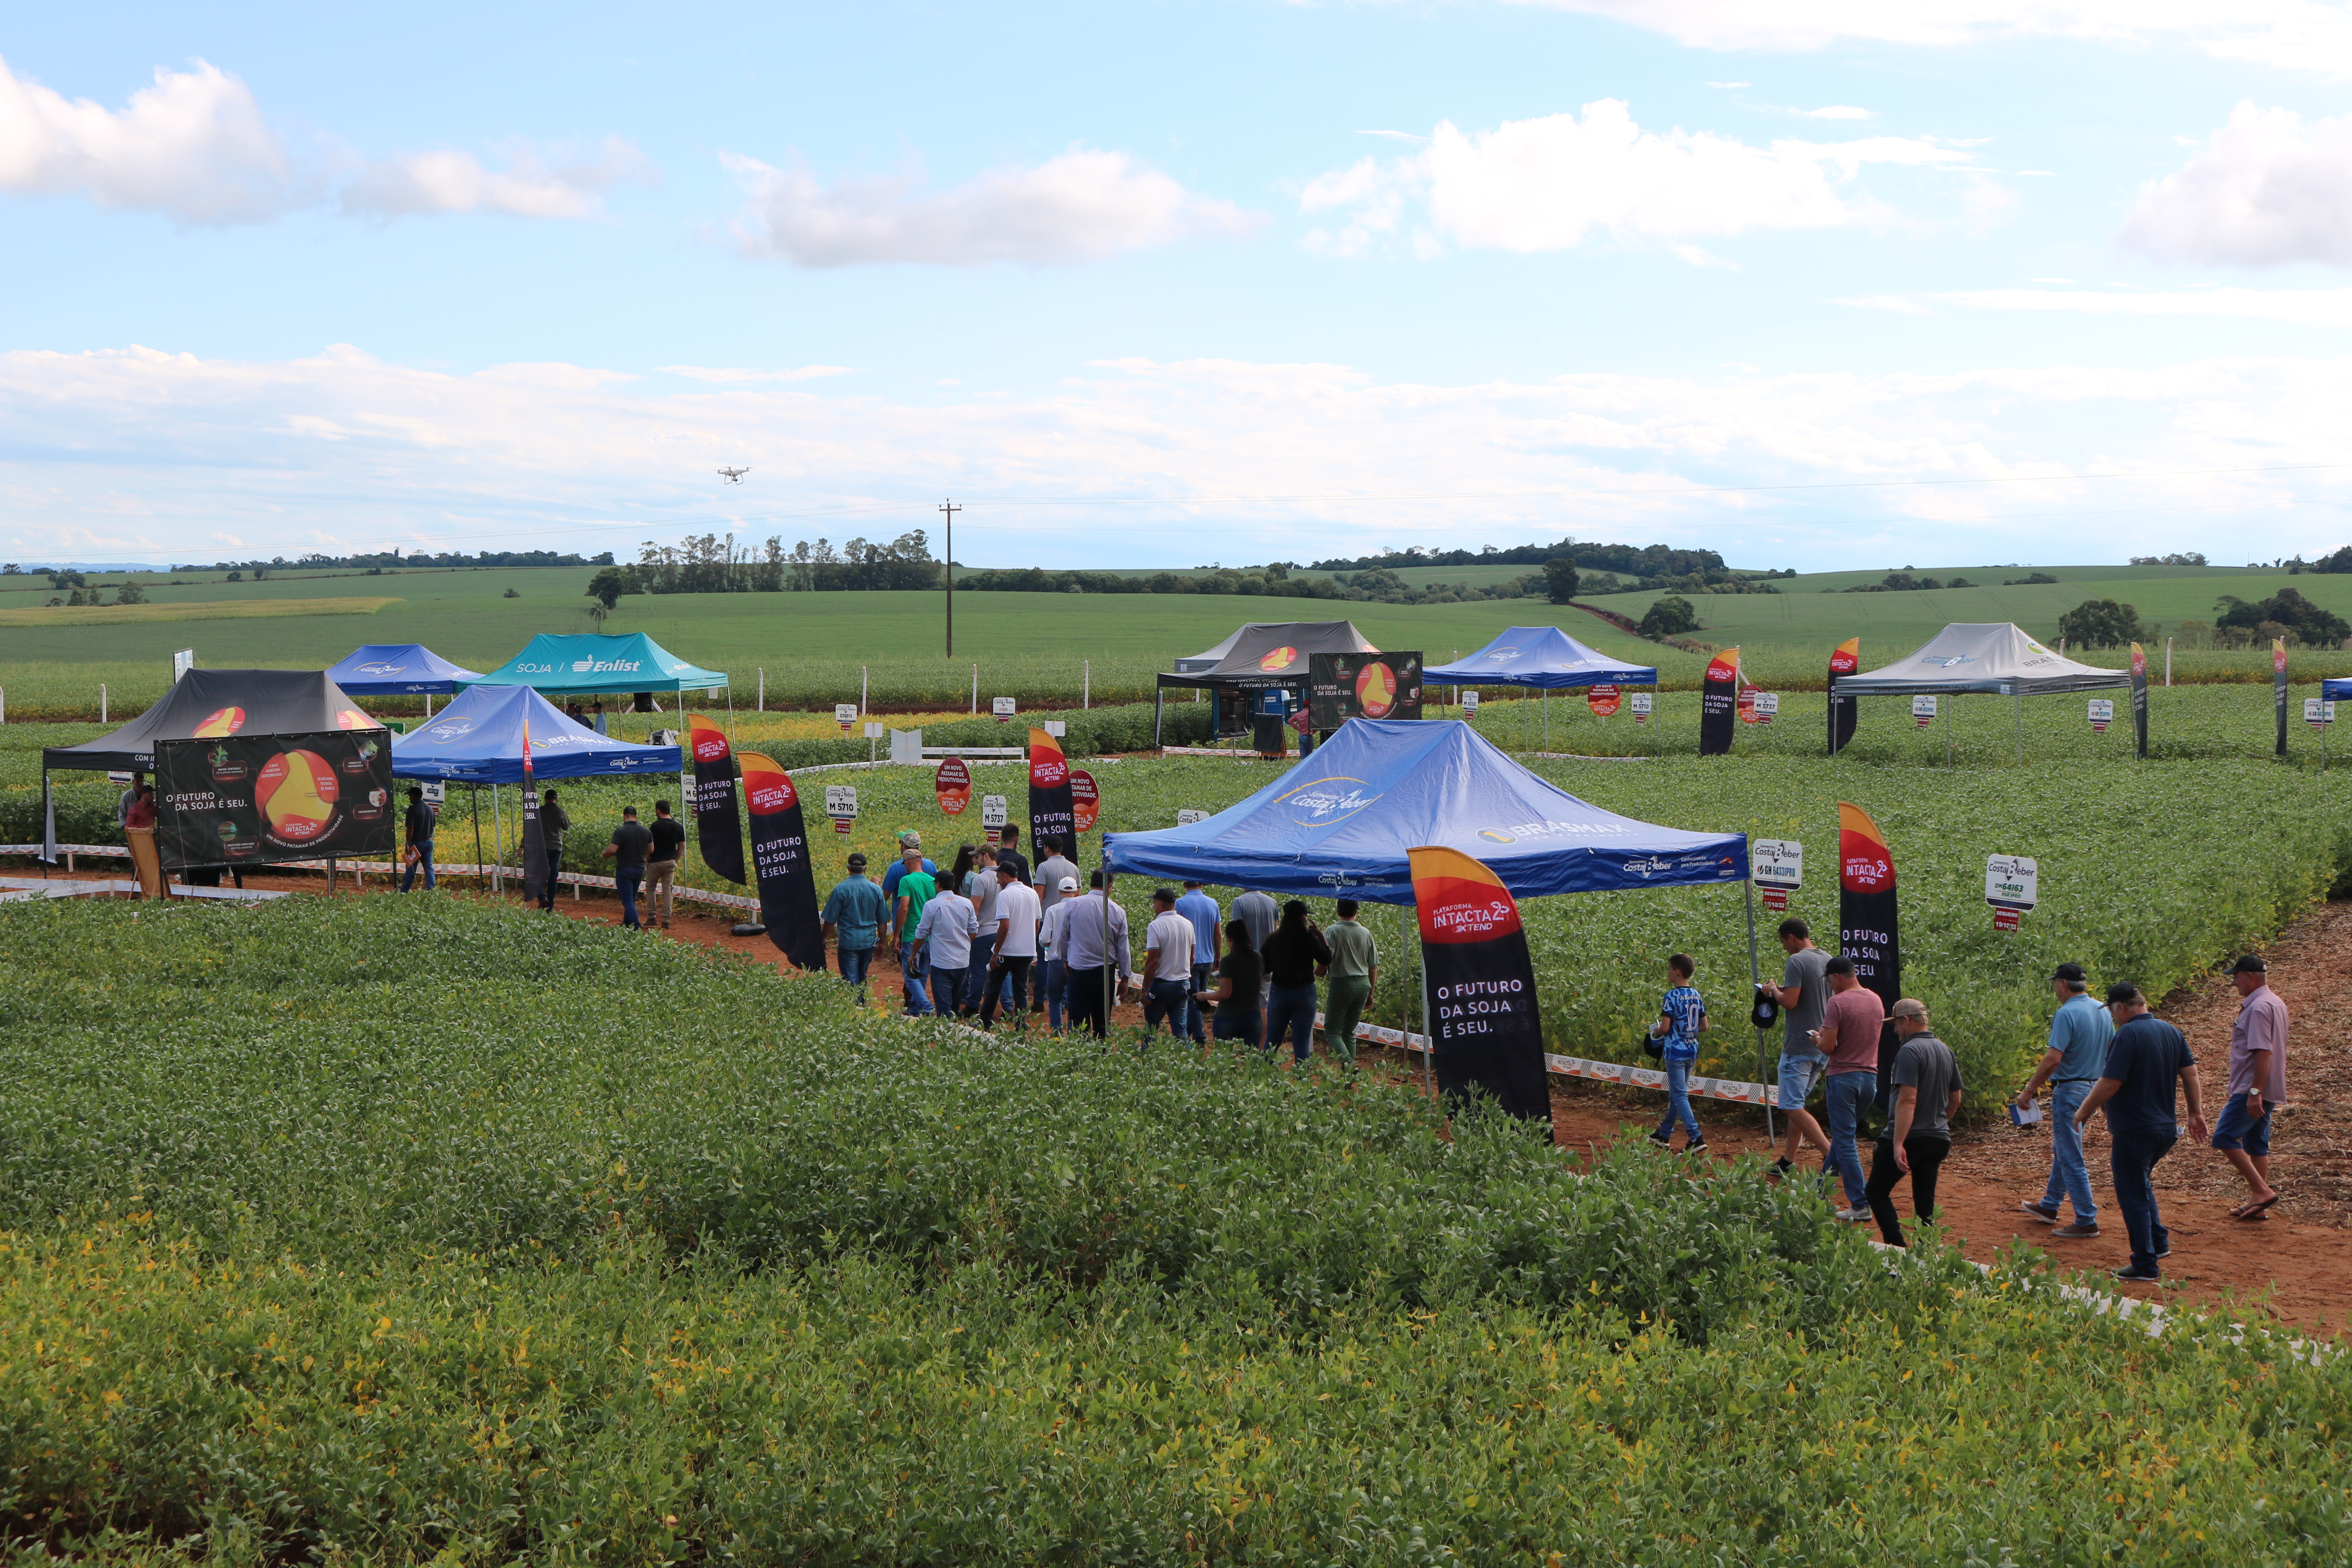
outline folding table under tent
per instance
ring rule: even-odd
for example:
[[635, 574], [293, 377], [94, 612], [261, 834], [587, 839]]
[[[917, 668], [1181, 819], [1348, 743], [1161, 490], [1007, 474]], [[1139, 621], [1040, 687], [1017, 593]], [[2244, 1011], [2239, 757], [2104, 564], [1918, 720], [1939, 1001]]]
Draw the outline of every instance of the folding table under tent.
[[2065, 694], [2132, 686], [2131, 671], [2084, 666], [2038, 642], [2011, 623], [1953, 623], [1911, 654], [1876, 670], [1837, 679], [1834, 691], [1837, 696], [1906, 696], [1974, 693], [2010, 695], [2018, 700], [2019, 756], [2023, 759], [2022, 697], [2026, 695]]
[[482, 673], [456, 665], [420, 645], [363, 645], [325, 672], [345, 693], [355, 696], [450, 694], [467, 682], [483, 679]]
[[1160, 745], [1165, 697], [1170, 688], [1210, 690], [1215, 706], [1212, 733], [1222, 736], [1247, 733], [1245, 692], [1278, 689], [1286, 691], [1296, 705], [1307, 700], [1311, 656], [1325, 653], [1375, 653], [1381, 651], [1348, 621], [1246, 624], [1220, 643], [1198, 655], [1175, 659], [1173, 670], [1158, 676], [1155, 700], [1154, 747]]
[[42, 767], [45, 862], [57, 859], [55, 816], [49, 776], [51, 771], [152, 771], [156, 743], [160, 741], [218, 737], [239, 733], [288, 734], [383, 728], [380, 721], [363, 712], [324, 671], [310, 670], [197, 668], [184, 671], [158, 702], [110, 733], [76, 745], [43, 748]]
[[[1657, 668], [1618, 661], [1580, 642], [1555, 626], [1514, 626], [1467, 658], [1442, 667], [1423, 667], [1423, 682], [1452, 686], [1517, 686], [1544, 690], [1607, 685], [1656, 685]], [[1549, 744], [1548, 695], [1544, 717]]]
[[1688, 833], [1615, 815], [1577, 798], [1522, 766], [1465, 725], [1351, 719], [1314, 753], [1244, 800], [1199, 822], [1166, 829], [1104, 835], [1107, 869], [1301, 897], [1344, 897], [1402, 907], [1414, 904], [1408, 851], [1419, 846], [1454, 847], [1490, 868], [1516, 898], [1747, 882], [1750, 863], [1745, 833]]

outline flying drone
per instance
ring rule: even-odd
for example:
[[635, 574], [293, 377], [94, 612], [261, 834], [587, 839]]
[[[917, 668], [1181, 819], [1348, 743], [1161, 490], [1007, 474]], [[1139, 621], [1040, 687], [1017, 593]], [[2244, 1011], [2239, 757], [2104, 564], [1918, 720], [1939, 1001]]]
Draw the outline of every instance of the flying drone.
[[722, 467], [716, 471], [729, 484], [740, 484], [742, 477], [750, 471], [748, 467]]

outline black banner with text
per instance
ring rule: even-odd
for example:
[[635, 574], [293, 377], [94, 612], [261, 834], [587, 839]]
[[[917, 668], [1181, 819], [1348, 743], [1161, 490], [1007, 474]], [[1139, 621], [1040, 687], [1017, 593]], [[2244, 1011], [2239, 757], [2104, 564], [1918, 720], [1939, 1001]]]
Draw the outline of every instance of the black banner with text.
[[825, 967], [825, 948], [802, 805], [794, 784], [781, 765], [764, 755], [748, 752], [741, 760], [746, 800], [750, 813], [751, 856], [762, 920], [771, 941], [788, 961], [802, 970], [822, 972]]
[[1425, 975], [1435, 1077], [1449, 1105], [1458, 1107], [1475, 1092], [1491, 1095], [1510, 1115], [1550, 1125], [1550, 1100], [1530, 951], [1514, 899], [1493, 872], [1473, 858], [1448, 847], [1417, 847], [1409, 851]]
[[397, 823], [388, 731], [373, 729], [285, 735], [238, 735], [158, 742], [155, 750], [156, 841], [163, 866], [174, 868], [389, 854], [394, 847]]
[[688, 737], [694, 777], [693, 816], [697, 825], [698, 847], [705, 864], [718, 876], [740, 885], [747, 881], [742, 843], [742, 824], [737, 798], [737, 770], [726, 732], [707, 716], [689, 714]]
[[1737, 713], [1738, 670], [1738, 649], [1733, 648], [1715, 656], [1704, 672], [1699, 752], [1701, 755], [1719, 755], [1730, 752]]

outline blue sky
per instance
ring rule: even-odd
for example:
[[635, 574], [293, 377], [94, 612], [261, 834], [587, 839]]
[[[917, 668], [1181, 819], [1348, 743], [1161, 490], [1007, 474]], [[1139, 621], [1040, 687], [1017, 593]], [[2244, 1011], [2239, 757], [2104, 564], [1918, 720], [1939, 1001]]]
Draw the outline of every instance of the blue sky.
[[1563, 1], [1559, 4], [1233, 4], [529, 10], [421, 6], [359, 18], [304, 8], [56, 7], [0, 27], [0, 550], [10, 558], [187, 560], [387, 546], [619, 549], [712, 528], [758, 539], [896, 535], [959, 500], [958, 557], [980, 564], [1185, 565], [1559, 537], [1710, 544], [1738, 563], [1804, 566], [2058, 562], [2194, 548], [2231, 563], [2352, 541], [2352, 12], [2307, 0]]

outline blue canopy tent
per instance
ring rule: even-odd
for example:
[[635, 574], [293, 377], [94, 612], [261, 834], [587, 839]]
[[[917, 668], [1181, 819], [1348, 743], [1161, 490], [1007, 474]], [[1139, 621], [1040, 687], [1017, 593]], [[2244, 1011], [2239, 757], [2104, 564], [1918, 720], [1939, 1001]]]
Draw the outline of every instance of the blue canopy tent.
[[483, 679], [482, 673], [456, 665], [422, 646], [413, 645], [363, 645], [325, 672], [344, 693], [356, 696], [449, 694], [467, 682]]
[[1545, 691], [1544, 718], [1546, 742], [1549, 746], [1548, 693], [1550, 689], [1606, 685], [1656, 685], [1657, 668], [1618, 661], [1578, 641], [1555, 626], [1514, 626], [1465, 659], [1445, 666], [1423, 668], [1423, 682], [1453, 686], [1511, 685]]
[[435, 718], [410, 733], [394, 738], [393, 773], [397, 777], [493, 784], [516, 784], [523, 780], [522, 745], [525, 723], [529, 726], [533, 778], [542, 783], [572, 778], [680, 773], [681, 748], [637, 744], [602, 735], [571, 719], [530, 688], [482, 685], [470, 688]]
[[[494, 887], [504, 888], [504, 831], [499, 785], [523, 782], [523, 735], [528, 724], [533, 784], [589, 776], [611, 777], [679, 773], [682, 763], [680, 747], [635, 744], [604, 735], [571, 719], [528, 687], [479, 685], [471, 687], [415, 731], [394, 738], [392, 772], [397, 777], [492, 786], [494, 830], [501, 849], [491, 875]], [[481, 862], [478, 795], [474, 813], [478, 863]]]
[[1353, 719], [1311, 754], [1248, 798], [1199, 822], [1166, 829], [1104, 835], [1107, 869], [1297, 896], [1345, 897], [1402, 907], [1414, 903], [1408, 850], [1425, 846], [1450, 847], [1485, 864], [1517, 899], [1571, 893], [1747, 882], [1750, 860], [1745, 834], [1678, 831], [1619, 816], [1580, 800], [1527, 770], [1465, 725]]
[[2330, 678], [2322, 682], [2322, 696], [2324, 700], [2336, 700], [2352, 699], [2352, 678]]

